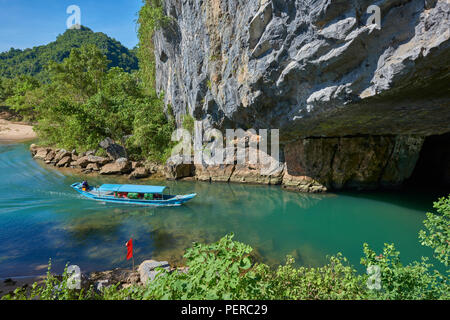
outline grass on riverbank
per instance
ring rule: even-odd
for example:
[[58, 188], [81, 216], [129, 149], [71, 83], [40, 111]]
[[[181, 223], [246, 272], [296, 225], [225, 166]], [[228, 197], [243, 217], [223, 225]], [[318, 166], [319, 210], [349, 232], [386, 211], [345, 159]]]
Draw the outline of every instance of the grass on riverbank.
[[[232, 234], [211, 245], [194, 243], [184, 256], [187, 260], [188, 272], [168, 272], [161, 269], [158, 277], [146, 286], [136, 285], [127, 288], [119, 289], [119, 285], [108, 287], [99, 292], [91, 288], [87, 290], [69, 290], [69, 276], [66, 269], [61, 280], [52, 275], [49, 268], [47, 279], [42, 287], [34, 284], [31, 290], [18, 289], [12, 294], [3, 297], [3, 300], [24, 300], [31, 299], [54, 300], [179, 300], [299, 300], [336, 300], [359, 299], [400, 300], [450, 299], [450, 289], [448, 279], [449, 269], [445, 275], [435, 270], [426, 257], [405, 266], [400, 261], [400, 254], [392, 244], [386, 244], [382, 254], [375, 253], [366, 243], [363, 250], [365, 255], [360, 261], [367, 268], [368, 274], [359, 275], [356, 271], [341, 254], [329, 258], [327, 264], [321, 268], [294, 267], [294, 259], [288, 256], [286, 264], [273, 269], [264, 264], [254, 263], [251, 256], [253, 249], [249, 246], [233, 240]], [[441, 199], [433, 205], [437, 213], [427, 213], [427, 218], [424, 222], [426, 230], [420, 231], [419, 238], [422, 245], [429, 246], [435, 250], [434, 256], [447, 267], [449, 266], [450, 238], [449, 233], [450, 197]]]

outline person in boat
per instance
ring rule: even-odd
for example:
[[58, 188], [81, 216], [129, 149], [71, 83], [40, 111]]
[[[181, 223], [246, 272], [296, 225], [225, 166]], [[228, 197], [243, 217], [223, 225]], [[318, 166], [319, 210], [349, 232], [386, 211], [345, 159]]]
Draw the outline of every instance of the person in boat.
[[82, 190], [85, 191], [89, 191], [90, 189], [90, 187], [87, 181], [86, 180], [82, 182]]

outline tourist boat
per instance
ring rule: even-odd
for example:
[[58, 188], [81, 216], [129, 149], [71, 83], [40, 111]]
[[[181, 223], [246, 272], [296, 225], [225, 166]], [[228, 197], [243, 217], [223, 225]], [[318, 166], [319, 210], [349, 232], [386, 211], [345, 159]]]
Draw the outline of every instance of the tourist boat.
[[196, 197], [196, 194], [182, 195], [170, 195], [164, 192], [170, 188], [162, 186], [134, 185], [121, 185], [105, 184], [96, 188], [91, 187], [85, 188], [82, 183], [75, 183], [70, 186], [85, 197], [94, 200], [104, 202], [150, 206], [180, 206]]

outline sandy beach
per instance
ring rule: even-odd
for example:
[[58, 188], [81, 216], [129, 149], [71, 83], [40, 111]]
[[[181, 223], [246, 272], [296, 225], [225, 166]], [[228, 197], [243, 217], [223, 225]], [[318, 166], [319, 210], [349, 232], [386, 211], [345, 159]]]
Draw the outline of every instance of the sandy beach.
[[9, 142], [17, 142], [31, 140], [35, 139], [37, 136], [33, 130], [33, 126], [13, 122], [0, 118], [0, 143]]

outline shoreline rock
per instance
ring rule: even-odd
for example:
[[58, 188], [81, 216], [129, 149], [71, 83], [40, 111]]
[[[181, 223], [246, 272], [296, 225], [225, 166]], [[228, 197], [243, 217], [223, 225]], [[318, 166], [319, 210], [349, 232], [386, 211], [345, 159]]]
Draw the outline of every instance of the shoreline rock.
[[121, 158], [128, 158], [127, 152], [125, 148], [124, 147], [120, 145], [115, 143], [111, 138], [106, 138], [106, 139], [99, 143], [99, 148], [100, 147], [105, 150], [109, 157], [115, 160], [117, 160]]
[[[310, 193], [320, 193], [344, 190], [370, 190], [400, 187], [412, 176], [418, 162], [426, 138], [419, 136], [360, 136], [356, 137], [314, 138], [303, 139], [283, 146], [280, 151], [282, 161], [269, 161], [269, 165], [251, 164], [248, 160], [243, 164], [209, 165], [185, 164], [181, 156], [170, 158], [165, 165], [130, 161], [125, 158], [114, 159], [95, 156], [91, 153], [80, 157], [76, 155], [76, 151], [70, 153], [65, 150], [61, 150], [31, 145], [30, 150], [34, 158], [57, 167], [81, 169], [84, 174], [97, 173], [104, 175], [112, 175], [125, 176], [132, 180], [151, 178], [164, 178], [168, 180], [191, 180], [211, 182], [239, 183], [265, 185], [279, 185], [283, 188], [294, 191]], [[275, 160], [266, 154], [268, 160]], [[247, 144], [247, 156], [250, 149]]]
[[[145, 260], [134, 271], [130, 269], [119, 268], [103, 271], [95, 271], [81, 274], [81, 288], [87, 290], [92, 286], [94, 290], [98, 293], [104, 288], [119, 284], [119, 289], [126, 288], [135, 285], [143, 286], [154, 280], [160, 271], [154, 270], [157, 268], [161, 268], [169, 272], [187, 272], [189, 268], [185, 267], [177, 268], [170, 265], [167, 261]], [[41, 285], [45, 282], [46, 275], [40, 276], [18, 277], [7, 278], [0, 281], [0, 298], [5, 295], [12, 294], [17, 288], [30, 289], [34, 283]], [[61, 274], [56, 276], [61, 279]]]
[[108, 163], [102, 167], [100, 171], [100, 175], [113, 175], [128, 174], [131, 172], [132, 168], [131, 163], [128, 159], [124, 158], [120, 158], [115, 161], [116, 162], [110, 163]]
[[138, 162], [133, 162], [126, 158], [120, 158], [115, 160], [111, 157], [109, 158], [96, 156], [96, 151], [89, 151], [80, 155], [74, 149], [71, 153], [63, 149], [59, 149], [47, 147], [42, 147], [32, 144], [30, 150], [32, 157], [36, 160], [42, 160], [45, 164], [60, 168], [68, 168], [80, 170], [84, 174], [97, 173], [101, 175], [128, 175], [128, 178], [134, 180], [147, 178], [153, 176], [159, 176], [163, 175], [163, 168], [155, 164]]
[[160, 271], [156, 270], [157, 268], [161, 268], [167, 271], [169, 271], [172, 269], [167, 261], [161, 262], [153, 260], [147, 260], [143, 262], [139, 265], [138, 271], [140, 278], [141, 284], [147, 285], [149, 281], [153, 281], [160, 272]]

